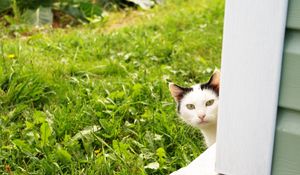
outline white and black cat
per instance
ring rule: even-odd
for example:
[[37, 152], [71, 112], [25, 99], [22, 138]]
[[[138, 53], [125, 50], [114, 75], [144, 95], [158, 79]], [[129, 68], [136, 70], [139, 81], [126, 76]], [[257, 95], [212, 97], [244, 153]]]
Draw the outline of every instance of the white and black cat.
[[182, 120], [188, 124], [196, 128], [200, 129], [205, 139], [206, 144], [208, 147], [215, 143], [216, 139], [217, 118], [218, 110], [219, 91], [220, 83], [220, 71], [215, 71], [208, 82], [204, 84], [197, 84], [191, 87], [192, 88], [187, 88], [181, 87], [173, 83], [170, 83], [169, 86], [170, 91], [177, 104], [177, 111]]

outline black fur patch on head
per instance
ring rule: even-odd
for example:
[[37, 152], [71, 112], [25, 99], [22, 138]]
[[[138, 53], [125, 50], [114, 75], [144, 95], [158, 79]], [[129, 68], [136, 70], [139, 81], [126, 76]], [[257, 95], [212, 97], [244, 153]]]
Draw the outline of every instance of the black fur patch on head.
[[219, 72], [215, 72], [211, 77], [209, 81], [207, 83], [199, 85], [201, 86], [199, 87], [203, 90], [204, 89], [209, 89], [213, 91], [217, 94], [218, 97], [219, 95], [220, 79], [220, 74]]
[[177, 111], [180, 115], [181, 98], [182, 100], [184, 96], [190, 92], [193, 91], [193, 88], [183, 88], [184, 90], [180, 99], [179, 101], [178, 99], [177, 106]]
[[204, 83], [206, 84], [201, 84], [200, 87], [202, 90], [205, 89], [209, 89], [213, 91], [217, 94], [218, 97], [219, 95], [219, 88], [215, 86], [212, 86], [208, 83]]
[[181, 87], [173, 83], [170, 83], [169, 85], [169, 89], [171, 93], [171, 94], [176, 102], [179, 102], [185, 95], [186, 94], [194, 89], [190, 88]]
[[181, 101], [185, 95], [193, 90], [193, 88], [191, 88], [181, 87], [173, 83], [171, 83], [170, 82], [169, 87], [171, 94], [176, 102], [177, 104], [177, 110], [179, 114], [180, 112], [180, 105]]
[[180, 100], [183, 99], [184, 96], [190, 92], [193, 91], [193, 88], [190, 88], [180, 87], [176, 85], [178, 87], [182, 90], [182, 94], [181, 92], [180, 95], [178, 97], [178, 101], [182, 101]]

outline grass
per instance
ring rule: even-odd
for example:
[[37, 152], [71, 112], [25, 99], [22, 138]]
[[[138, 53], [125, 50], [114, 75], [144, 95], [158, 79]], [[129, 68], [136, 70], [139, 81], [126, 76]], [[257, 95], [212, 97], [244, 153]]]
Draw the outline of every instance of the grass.
[[180, 121], [176, 114], [175, 105], [168, 91], [167, 82], [173, 81], [186, 86], [206, 80], [214, 68], [220, 66], [220, 60], [224, 3], [220, 0], [173, 0], [148, 11], [138, 12], [130, 12], [129, 18], [125, 17], [120, 18], [124, 12], [110, 15], [106, 23], [87, 25], [83, 27], [36, 33], [30, 37], [8, 38], [1, 38], [0, 46], [0, 174], [100, 174], [105, 175], [116, 174], [120, 175], [167, 174], [187, 164], [200, 154], [205, 148], [203, 140], [199, 132]]

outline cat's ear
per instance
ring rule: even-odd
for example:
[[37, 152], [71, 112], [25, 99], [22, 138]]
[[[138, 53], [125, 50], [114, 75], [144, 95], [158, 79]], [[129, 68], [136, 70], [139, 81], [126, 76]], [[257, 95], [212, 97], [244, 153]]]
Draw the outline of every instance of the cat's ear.
[[181, 87], [173, 83], [169, 83], [169, 89], [171, 93], [171, 94], [176, 102], [180, 102], [180, 101], [184, 96], [184, 95], [192, 90], [192, 88], [187, 88]]
[[204, 89], [205, 88], [208, 88], [214, 90], [219, 96], [220, 82], [220, 77], [221, 75], [219, 70], [215, 70], [210, 79], [206, 84], [202, 85]]

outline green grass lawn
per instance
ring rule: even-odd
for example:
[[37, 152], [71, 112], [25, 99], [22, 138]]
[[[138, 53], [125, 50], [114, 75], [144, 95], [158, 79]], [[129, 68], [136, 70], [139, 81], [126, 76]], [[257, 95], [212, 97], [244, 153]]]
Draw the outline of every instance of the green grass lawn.
[[199, 155], [205, 148], [200, 132], [186, 125], [177, 117], [173, 100], [169, 94], [167, 82], [172, 81], [187, 86], [207, 79], [215, 67], [220, 67], [220, 61], [224, 2], [220, 0], [166, 0], [166, 3], [148, 11], [133, 12], [121, 19], [125, 12], [111, 15], [104, 24], [91, 24], [77, 28], [50, 30], [45, 30], [28, 37], [12, 38], [1, 38], [0, 44], [0, 174], [100, 174], [104, 175], [117, 174], [124, 175], [167, 174], [187, 164]]

